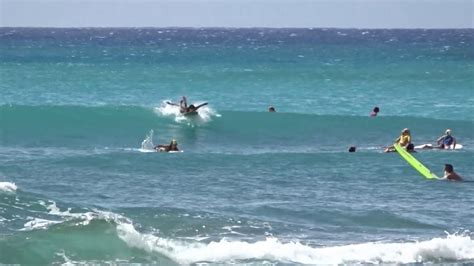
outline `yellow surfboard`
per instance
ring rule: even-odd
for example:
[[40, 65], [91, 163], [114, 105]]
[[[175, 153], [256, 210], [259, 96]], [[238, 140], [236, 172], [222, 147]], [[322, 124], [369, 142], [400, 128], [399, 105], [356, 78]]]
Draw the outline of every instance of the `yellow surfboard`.
[[437, 179], [439, 178], [413, 156], [403, 148], [397, 143], [398, 144], [394, 144], [394, 146], [399, 155], [403, 158], [414, 168], [427, 179]]

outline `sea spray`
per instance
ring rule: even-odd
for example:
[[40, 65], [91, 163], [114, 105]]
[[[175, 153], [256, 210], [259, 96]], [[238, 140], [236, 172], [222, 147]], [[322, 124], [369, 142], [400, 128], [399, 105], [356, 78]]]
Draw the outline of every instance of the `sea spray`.
[[1, 192], [8, 193], [12, 193], [16, 191], [17, 189], [17, 185], [16, 187], [15, 183], [9, 182], [0, 182], [0, 194]]
[[152, 152], [156, 150], [154, 150], [155, 144], [154, 146], [153, 139], [154, 131], [152, 130], [150, 130], [148, 134], [147, 134], [145, 138], [142, 142], [140, 151], [145, 152]]
[[283, 263], [320, 264], [371, 263], [428, 263], [448, 261], [463, 261], [474, 260], [474, 241], [469, 235], [449, 235], [444, 238], [435, 238], [428, 240], [416, 242], [394, 243], [384, 243], [372, 242], [339, 246], [319, 247], [313, 247], [297, 242], [290, 242], [284, 243], [276, 238], [268, 238], [262, 241], [253, 242], [235, 241], [224, 239], [208, 243], [198, 242], [190, 242], [168, 239], [150, 234], [143, 234], [136, 231], [132, 224], [118, 224], [117, 229], [119, 237], [126, 242], [129, 246], [139, 248], [151, 253], [155, 252], [163, 254], [181, 264], [191, 264], [203, 262], [228, 263], [251, 260], [266, 260]]

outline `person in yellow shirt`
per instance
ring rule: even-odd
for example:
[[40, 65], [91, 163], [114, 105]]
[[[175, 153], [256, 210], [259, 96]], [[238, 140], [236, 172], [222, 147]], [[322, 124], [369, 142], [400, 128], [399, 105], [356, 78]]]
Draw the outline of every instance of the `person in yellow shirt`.
[[[411, 145], [411, 134], [409, 129], [408, 128], [404, 128], [402, 131], [401, 135], [395, 140], [395, 143], [398, 143], [401, 147], [406, 148], [410, 143]], [[394, 146], [392, 145], [385, 149], [385, 152], [394, 152], [395, 150]]]

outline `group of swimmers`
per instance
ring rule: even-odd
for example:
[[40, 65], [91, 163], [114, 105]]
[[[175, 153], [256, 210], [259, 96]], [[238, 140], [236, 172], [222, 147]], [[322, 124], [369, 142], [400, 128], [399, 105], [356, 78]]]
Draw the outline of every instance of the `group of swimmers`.
[[[442, 149], [454, 149], [456, 146], [456, 140], [452, 133], [451, 129], [446, 129], [445, 134], [437, 139], [437, 146], [425, 145], [421, 146], [422, 149], [431, 149], [435, 148]], [[400, 136], [395, 140], [395, 144], [398, 144], [409, 152], [415, 152], [415, 147], [411, 140], [411, 133], [409, 128], [404, 128], [402, 131]], [[198, 109], [208, 104], [207, 102], [196, 106], [192, 104], [188, 106], [186, 97], [184, 95], [178, 104], [169, 102], [166, 102], [167, 104], [180, 107], [180, 113], [184, 115], [191, 113], [197, 114]], [[454, 167], [450, 164], [445, 164], [443, 179], [458, 181], [463, 179], [454, 171]], [[173, 139], [169, 145], [165, 145], [161, 144], [154, 147], [155, 150], [163, 152], [175, 151], [179, 151], [177, 140]], [[376, 106], [370, 114], [371, 117], [375, 117], [380, 112], [380, 108]], [[384, 152], [396, 152], [394, 145], [385, 148]], [[356, 146], [349, 147], [349, 152], [356, 152]], [[276, 110], [273, 106], [269, 106], [268, 111], [271, 112], [276, 112]]]
[[[425, 149], [429, 148], [430, 149], [436, 148], [441, 149], [455, 149], [456, 145], [456, 140], [452, 133], [451, 129], [446, 129], [445, 134], [437, 139], [437, 146], [424, 145], [419, 148]], [[395, 140], [395, 144], [399, 144], [403, 148], [405, 148], [409, 152], [415, 152], [413, 143], [411, 141], [411, 134], [409, 128], [404, 128], [402, 131], [400, 136]], [[453, 165], [449, 164], [445, 164], [444, 171], [444, 176], [440, 179], [444, 179], [452, 181], [462, 181], [462, 179], [454, 170]], [[395, 149], [393, 144], [385, 149], [385, 152], [394, 152]]]

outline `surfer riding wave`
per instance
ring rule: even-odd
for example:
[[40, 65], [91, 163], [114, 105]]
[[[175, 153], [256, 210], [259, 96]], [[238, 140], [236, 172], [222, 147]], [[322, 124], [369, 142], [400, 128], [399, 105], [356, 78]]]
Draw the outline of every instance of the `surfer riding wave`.
[[180, 113], [182, 114], [197, 113], [197, 110], [202, 107], [208, 104], [207, 102], [200, 104], [196, 106], [192, 104], [188, 106], [187, 103], [187, 98], [184, 96], [182, 96], [182, 99], [181, 99], [179, 104], [173, 103], [169, 101], [166, 102], [166, 104], [180, 107]]
[[173, 117], [176, 122], [181, 123], [186, 123], [192, 126], [201, 125], [211, 121], [213, 116], [220, 117], [221, 115], [217, 113], [213, 109], [209, 107], [208, 103], [206, 102], [199, 104], [192, 104], [188, 106], [186, 97], [183, 96], [179, 103], [180, 104], [174, 103], [168, 100], [163, 101], [159, 107], [155, 107], [154, 111], [161, 116]]

